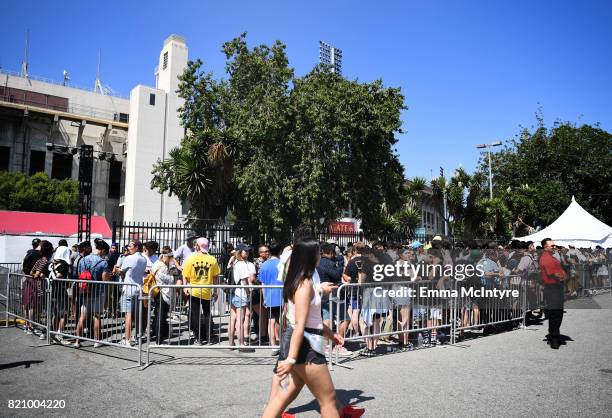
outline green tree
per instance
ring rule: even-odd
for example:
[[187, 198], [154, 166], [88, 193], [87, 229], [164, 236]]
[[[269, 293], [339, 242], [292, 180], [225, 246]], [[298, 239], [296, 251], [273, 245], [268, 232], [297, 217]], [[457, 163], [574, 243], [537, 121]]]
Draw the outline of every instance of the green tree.
[[69, 179], [65, 180], [49, 179], [46, 173], [37, 173], [31, 176], [18, 172], [11, 172], [1, 171], [0, 176], [0, 209], [7, 210], [56, 213], [76, 213], [78, 208], [78, 181]]
[[260, 232], [285, 232], [303, 222], [318, 227], [320, 219], [334, 220], [350, 205], [356, 217], [361, 218], [364, 231], [373, 236], [386, 229], [385, 213], [393, 213], [403, 206], [403, 169], [393, 148], [396, 142], [394, 134], [401, 126], [400, 113], [405, 104], [400, 89], [385, 88], [380, 80], [369, 84], [346, 80], [320, 65], [303, 77], [295, 77], [286, 57], [285, 46], [278, 41], [271, 46], [262, 45], [249, 49], [245, 34], [224, 44], [227, 79], [215, 80], [211, 73], [202, 73], [202, 61], [191, 62], [180, 79], [179, 94], [186, 102], [179, 112], [187, 134], [179, 148], [171, 151], [168, 160], [158, 162], [153, 171], [152, 187], [175, 194], [183, 201], [189, 202], [195, 217], [224, 217], [228, 212], [257, 226]]
[[[573, 195], [584, 208], [607, 224], [612, 224], [612, 212], [610, 212], [612, 175], [612, 135], [598, 126], [585, 125], [577, 126], [568, 122], [557, 123], [550, 129], [544, 127], [542, 119], [538, 116], [539, 126], [532, 132], [524, 128], [502, 151], [492, 154], [492, 164], [494, 180], [494, 195], [499, 197], [511, 212], [511, 223], [515, 231], [525, 233], [523, 226], [545, 227], [555, 220], [568, 206]], [[481, 171], [485, 172], [484, 158], [481, 165]]]

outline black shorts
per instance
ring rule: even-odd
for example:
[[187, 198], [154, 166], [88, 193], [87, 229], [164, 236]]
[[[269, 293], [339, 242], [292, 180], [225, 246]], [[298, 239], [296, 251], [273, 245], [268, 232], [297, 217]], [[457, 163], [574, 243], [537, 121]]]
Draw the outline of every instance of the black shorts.
[[[306, 338], [303, 338], [296, 361], [296, 364], [326, 364], [326, 359], [324, 355], [312, 349], [309, 342]], [[291, 327], [287, 327], [283, 333], [280, 340], [280, 350], [277, 363], [273, 370], [276, 374], [278, 363], [287, 359], [289, 352], [290, 342], [293, 330]], [[310, 332], [314, 331], [309, 329]]]
[[281, 311], [281, 307], [279, 306], [275, 306], [277, 307], [267, 307], [266, 310], [267, 310], [269, 314], [269, 318], [276, 320], [278, 322], [280, 322], [282, 312]]
[[251, 306], [257, 306], [261, 304], [262, 298], [261, 290], [258, 288], [254, 289], [252, 289], [250, 301], [251, 301]]

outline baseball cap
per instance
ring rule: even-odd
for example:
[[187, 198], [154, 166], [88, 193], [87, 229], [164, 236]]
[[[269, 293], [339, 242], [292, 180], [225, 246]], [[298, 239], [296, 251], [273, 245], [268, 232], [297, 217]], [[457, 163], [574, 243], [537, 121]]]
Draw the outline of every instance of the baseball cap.
[[337, 245], [337, 241], [335, 239], [331, 238], [330, 238], [326, 240], [326, 243], [331, 244]]
[[201, 237], [197, 239], [196, 242], [199, 247], [201, 252], [206, 253], [208, 253], [209, 247], [209, 242], [207, 238]]
[[442, 238], [438, 235], [437, 235], [433, 237], [432, 241], [442, 241]]
[[415, 249], [420, 247], [424, 245], [418, 241], [413, 241], [411, 245], [409, 246], [414, 249]]

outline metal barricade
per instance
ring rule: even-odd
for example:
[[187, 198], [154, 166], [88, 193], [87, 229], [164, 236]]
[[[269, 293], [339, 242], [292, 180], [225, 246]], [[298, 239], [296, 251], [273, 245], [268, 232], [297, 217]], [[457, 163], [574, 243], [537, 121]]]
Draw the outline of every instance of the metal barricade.
[[583, 283], [581, 295], [584, 296], [591, 296], [606, 292], [611, 289], [610, 270], [610, 265], [605, 262], [593, 262], [591, 265], [583, 264], [579, 266], [579, 270], [583, 279]]
[[25, 326], [24, 331], [30, 334], [39, 334], [41, 339], [45, 339], [49, 342], [48, 326], [49, 322], [49, 278], [36, 278], [20, 273], [9, 273], [7, 283], [7, 304], [6, 317], [7, 323], [10, 316], [25, 322]]
[[51, 320], [51, 327], [50, 334], [56, 336], [60, 343], [67, 345], [73, 342], [79, 347], [82, 340], [93, 342], [95, 348], [105, 345], [114, 346], [141, 351], [143, 323], [142, 296], [141, 286], [134, 283], [125, 283], [118, 281], [104, 281], [61, 279], [53, 279], [51, 283], [49, 316]]
[[262, 349], [278, 349], [284, 325], [282, 320], [283, 302], [281, 285], [186, 285], [154, 285], [144, 298], [147, 305], [147, 332], [149, 343], [147, 347], [147, 364], [149, 364], [150, 348], [185, 348], [247, 350]]
[[465, 331], [471, 329], [483, 330], [488, 327], [504, 324], [520, 324], [524, 325], [527, 302], [527, 280], [523, 280], [521, 276], [514, 275], [499, 277], [479, 277], [480, 287], [470, 282], [455, 281], [456, 296], [455, 315], [456, 320], [453, 329], [453, 344], [455, 340], [457, 332], [461, 338]]
[[[446, 342], [450, 336], [452, 324], [452, 289], [446, 287], [446, 279], [442, 279], [444, 283], [437, 287], [437, 282], [429, 280], [415, 281], [356, 283], [344, 283], [336, 290], [336, 297], [330, 299], [331, 310], [335, 313], [335, 331], [342, 334], [346, 328], [349, 334], [345, 338], [345, 342], [364, 341], [366, 346], [362, 353], [367, 356], [377, 350], [380, 339], [396, 335], [402, 351], [416, 346], [428, 346]], [[338, 350], [334, 350], [336, 361], [338, 360]]]
[[4, 313], [4, 323], [5, 327], [9, 327], [8, 312], [8, 292], [9, 274], [12, 273], [22, 272], [22, 263], [0, 263], [0, 304], [1, 308]]

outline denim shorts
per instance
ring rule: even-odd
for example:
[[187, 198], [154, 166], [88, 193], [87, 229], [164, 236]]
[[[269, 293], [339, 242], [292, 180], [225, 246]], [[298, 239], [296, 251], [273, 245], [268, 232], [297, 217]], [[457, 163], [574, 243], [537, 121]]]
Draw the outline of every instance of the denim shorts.
[[240, 297], [236, 295], [234, 295], [231, 300], [231, 303], [232, 307], [237, 308], [241, 308], [245, 307], [249, 305], [249, 301]]
[[126, 313], [135, 312], [138, 301], [138, 294], [131, 295], [124, 293], [121, 295], [120, 302], [120, 308], [122, 313]]
[[333, 311], [331, 316], [329, 310], [329, 301], [325, 302], [321, 304], [322, 315], [322, 319], [325, 321], [329, 320], [332, 315], [335, 317], [339, 310], [339, 314], [338, 321], [341, 322], [349, 320], [347, 313], [346, 304], [347, 303], [343, 300], [332, 304]]

